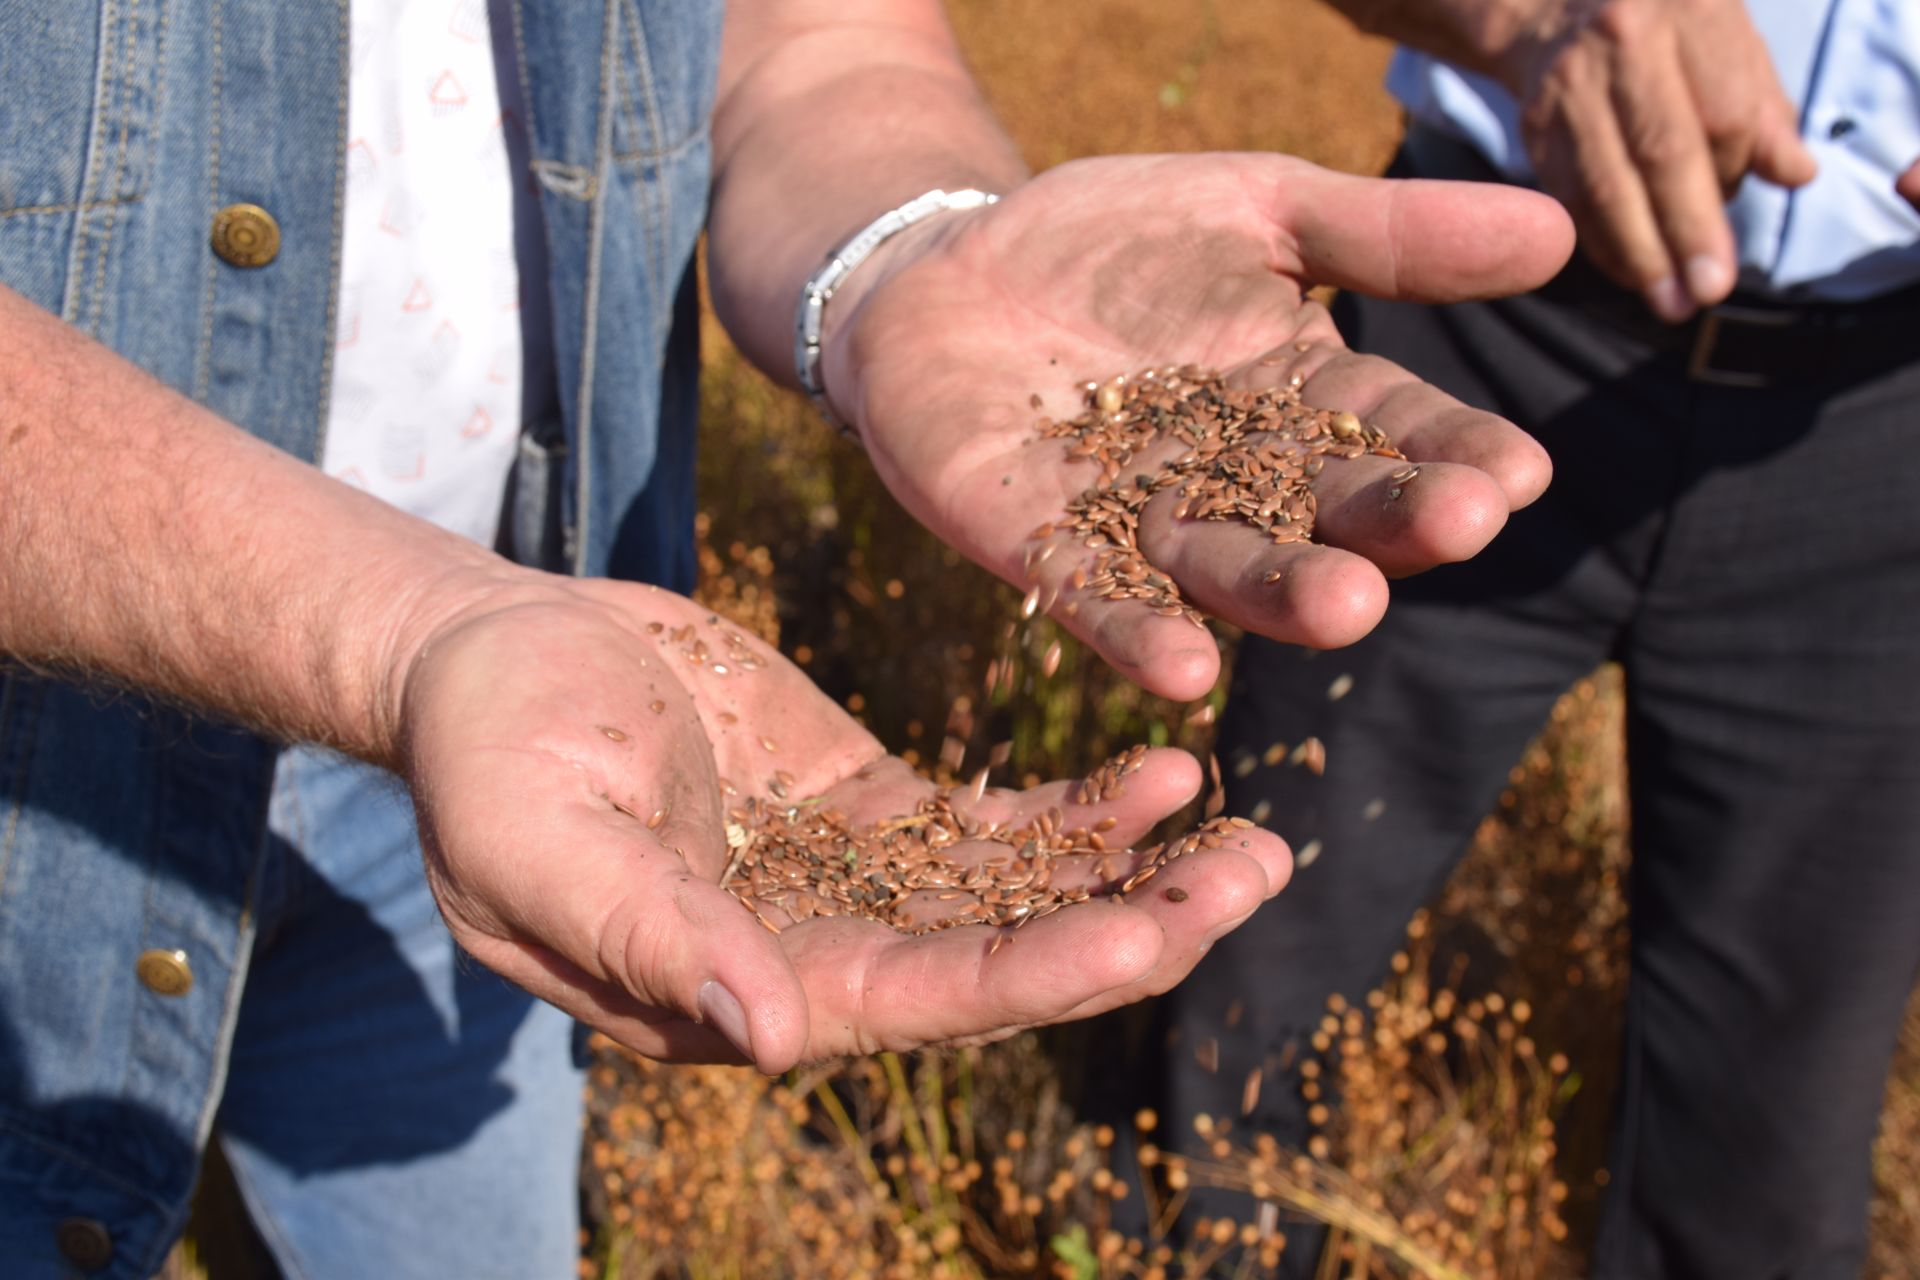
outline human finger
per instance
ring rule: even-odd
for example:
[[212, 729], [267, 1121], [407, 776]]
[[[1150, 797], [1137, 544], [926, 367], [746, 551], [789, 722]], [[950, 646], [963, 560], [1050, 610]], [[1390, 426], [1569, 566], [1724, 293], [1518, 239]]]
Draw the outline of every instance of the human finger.
[[1642, 286], [1651, 304], [1665, 319], [1681, 319], [1698, 307], [1723, 301], [1734, 283], [1734, 247], [1719, 177], [1700, 112], [1682, 67], [1677, 35], [1665, 23], [1657, 23], [1635, 47], [1634, 56], [1617, 57], [1612, 97], [1620, 130], [1651, 205], [1671, 270]]
[[1519, 188], [1497, 184], [1443, 181], [1373, 179], [1309, 167], [1289, 172], [1285, 181], [1274, 184], [1271, 215], [1291, 269], [1305, 279], [1378, 296], [1428, 302], [1455, 301], [1524, 292], [1547, 281], [1563, 266], [1573, 247], [1573, 231], [1564, 212], [1551, 200]]
[[1920, 212], [1920, 159], [1916, 159], [1898, 178], [1895, 185], [1896, 192]]
[[[498, 815], [480, 847], [463, 852], [460, 884], [439, 894], [458, 938], [476, 957], [521, 958], [505, 967], [510, 977], [570, 1011], [589, 1008], [606, 1019], [609, 1034], [638, 1033], [653, 1011], [666, 1010], [717, 1032], [760, 1069], [776, 1073], [793, 1065], [804, 1045], [807, 1018], [802, 985], [777, 940], [729, 893], [689, 866], [688, 853], [717, 866], [722, 853], [697, 847], [723, 841], [709, 814], [644, 812], [598, 795]], [[650, 1031], [636, 1050], [671, 1051]], [[529, 876], [526, 850], [537, 850], [538, 880]]]
[[1349, 412], [1385, 433], [1396, 448], [1417, 463], [1444, 462], [1473, 468], [1487, 475], [1500, 489], [1509, 511], [1524, 507], [1539, 497], [1551, 479], [1552, 463], [1544, 448], [1523, 430], [1498, 415], [1474, 409], [1384, 358], [1353, 352], [1339, 342], [1313, 343], [1306, 350], [1289, 352], [1290, 359], [1271, 366], [1261, 362], [1240, 385], [1261, 385], [1267, 380], [1286, 381], [1299, 377], [1302, 401], [1315, 407]]
[[1262, 832], [1269, 860], [1216, 849], [1179, 860], [1194, 866], [1176, 883], [1187, 896], [1177, 904], [1162, 897], [1158, 906], [1098, 899], [1068, 907], [1013, 930], [966, 926], [908, 938], [873, 922], [835, 918], [805, 922], [782, 934], [809, 993], [814, 1028], [809, 1057], [994, 1038], [1014, 1030], [1058, 1021], [1074, 1009], [1122, 1004], [1158, 980], [1178, 980], [1209, 941], [1247, 918], [1283, 876], [1284, 846]]

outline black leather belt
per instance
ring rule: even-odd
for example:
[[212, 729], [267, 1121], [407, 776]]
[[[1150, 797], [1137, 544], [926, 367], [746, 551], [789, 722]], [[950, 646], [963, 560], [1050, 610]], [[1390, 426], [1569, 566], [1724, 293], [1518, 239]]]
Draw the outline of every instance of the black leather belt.
[[[1688, 377], [1704, 384], [1760, 389], [1788, 386], [1843, 385], [1920, 362], [1920, 285], [1859, 302], [1794, 302], [1739, 293], [1678, 326], [1659, 321], [1637, 295], [1614, 284], [1578, 254], [1560, 274], [1537, 291], [1538, 296], [1569, 306], [1629, 338], [1679, 361]], [[1504, 181], [1474, 147], [1434, 129], [1417, 125], [1410, 128], [1393, 171], [1405, 175], [1475, 181]]]

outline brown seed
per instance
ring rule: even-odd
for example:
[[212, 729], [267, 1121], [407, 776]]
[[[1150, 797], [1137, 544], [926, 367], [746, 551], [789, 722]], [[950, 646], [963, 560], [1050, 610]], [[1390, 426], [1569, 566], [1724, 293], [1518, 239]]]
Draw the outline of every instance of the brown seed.
[[628, 735], [620, 729], [611, 726], [601, 725], [596, 726], [601, 733], [609, 739], [615, 742], [623, 742], [628, 740]]
[[1164, 890], [1163, 896], [1170, 902], [1178, 903], [1186, 901], [1189, 896], [1186, 890], [1176, 886], [1172, 886]]

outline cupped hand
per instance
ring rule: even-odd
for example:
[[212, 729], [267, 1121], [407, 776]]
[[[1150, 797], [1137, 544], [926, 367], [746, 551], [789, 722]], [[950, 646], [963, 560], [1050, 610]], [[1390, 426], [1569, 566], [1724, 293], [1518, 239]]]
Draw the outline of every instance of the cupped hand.
[[[1551, 465], [1537, 443], [1503, 419], [1472, 410], [1386, 361], [1352, 354], [1308, 289], [1319, 283], [1426, 302], [1519, 292], [1549, 279], [1572, 251], [1571, 229], [1557, 204], [1537, 194], [1494, 185], [1363, 180], [1276, 155], [1196, 155], [1086, 159], [1045, 172], [990, 207], [917, 227], [830, 309], [823, 367], [829, 396], [858, 430], [884, 483], [936, 535], [1023, 589], [1029, 584], [1030, 536], [1098, 478], [1098, 468], [1035, 432], [1041, 414], [1065, 419], [1082, 410], [1081, 382], [1177, 363], [1231, 370], [1237, 386], [1283, 386], [1298, 375], [1307, 404], [1355, 412], [1423, 466], [1405, 501], [1384, 501], [1394, 464], [1378, 458], [1328, 468], [1317, 482], [1320, 544], [1277, 545], [1244, 526], [1147, 516], [1141, 549], [1199, 607], [1258, 634], [1318, 647], [1345, 645], [1367, 633], [1386, 607], [1387, 577], [1471, 556], [1546, 485]], [[1198, 698], [1219, 673], [1217, 645], [1201, 629], [1142, 604], [1090, 598], [1066, 585], [1092, 553], [1062, 547], [1039, 568], [1045, 598], [1061, 621], [1134, 681], [1169, 698]]]
[[[640, 1052], [671, 1060], [747, 1060], [768, 1073], [836, 1055], [997, 1038], [1025, 1027], [1086, 1015], [1166, 989], [1188, 972], [1212, 940], [1242, 921], [1287, 878], [1289, 857], [1280, 840], [1256, 829], [1167, 865], [1154, 881], [1157, 892], [1066, 906], [1011, 933], [975, 924], [912, 936], [872, 920], [816, 916], [773, 932], [725, 888], [728, 813], [750, 798], [818, 798], [860, 821], [911, 813], [933, 790], [775, 652], [679, 595], [623, 583], [545, 583], [489, 594], [440, 620], [405, 668], [401, 710], [402, 769], [415, 798], [432, 886], [456, 941], [481, 963]], [[1111, 820], [1112, 845], [1136, 839], [1198, 791], [1198, 767], [1184, 752], [1153, 752], [1118, 797], [1076, 807], [1065, 784], [952, 799], [982, 822], [1013, 826], [1058, 807], [1073, 824]]]
[[1616, 282], [1642, 293], [1655, 314], [1673, 323], [1724, 299], [1736, 283], [1736, 254], [1724, 202], [1748, 173], [1782, 185], [1800, 186], [1813, 178], [1816, 163], [1799, 136], [1797, 112], [1783, 89], [1766, 47], [1740, 0], [1551, 0], [1558, 19], [1539, 24], [1537, 38], [1517, 46], [1505, 61], [1504, 75], [1522, 106], [1522, 130], [1541, 186], [1567, 204], [1579, 230], [1582, 250]]

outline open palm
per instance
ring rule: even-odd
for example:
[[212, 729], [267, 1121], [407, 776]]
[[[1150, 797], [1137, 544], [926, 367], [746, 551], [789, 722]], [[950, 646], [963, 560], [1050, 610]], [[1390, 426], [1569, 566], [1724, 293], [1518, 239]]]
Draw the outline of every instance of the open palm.
[[[981, 924], [912, 937], [871, 919], [814, 917], [771, 932], [724, 889], [727, 811], [749, 799], [818, 797], [857, 825], [911, 814], [934, 791], [779, 655], [679, 595], [628, 583], [556, 581], [536, 596], [479, 609], [442, 627], [407, 676], [407, 777], [416, 801], [433, 889], [457, 941], [485, 965], [643, 1053], [673, 1060], [748, 1059], [769, 1072], [829, 1056], [999, 1037], [1027, 1026], [1087, 1015], [1167, 989], [1192, 969], [1211, 941], [1240, 922], [1284, 883], [1290, 863], [1283, 843], [1254, 829], [1166, 866], [1150, 892], [1123, 903], [1095, 898], [1022, 925], [1009, 946]], [[1065, 783], [953, 801], [985, 825], [1017, 826], [1057, 807], [1068, 829], [1114, 820], [1106, 833], [1114, 848], [1137, 839], [1198, 792], [1199, 766], [1182, 751], [1151, 752], [1120, 794], [1077, 805]], [[963, 851], [983, 857], [1014, 852], [982, 838]], [[1089, 887], [1111, 877], [1083, 868]]]
[[[1199, 608], [1263, 635], [1324, 648], [1349, 643], [1374, 626], [1386, 604], [1386, 578], [1472, 555], [1545, 486], [1551, 470], [1544, 451], [1511, 423], [1470, 409], [1387, 362], [1350, 353], [1308, 289], [1320, 283], [1423, 302], [1497, 295], [1530, 288], [1551, 277], [1572, 250], [1571, 225], [1555, 203], [1531, 193], [1492, 185], [1355, 179], [1276, 155], [1101, 157], [1047, 171], [991, 207], [940, 221], [881, 270], [828, 334], [825, 383], [858, 429], [886, 485], [935, 534], [1008, 580], [1027, 585], [1028, 536], [1098, 478], [1095, 463], [1068, 458], [1066, 442], [1036, 436], [1036, 419], [1077, 414], [1086, 380], [1187, 362], [1230, 372], [1235, 386], [1278, 386], [1299, 375], [1307, 404], [1352, 411], [1386, 432], [1423, 470], [1404, 501], [1384, 501], [1394, 463], [1376, 457], [1329, 466], [1316, 483], [1321, 543], [1280, 546], [1245, 525], [1177, 521], [1158, 499], [1142, 516], [1141, 549]], [[1218, 675], [1217, 647], [1189, 623], [1138, 603], [1096, 599], [1067, 585], [1091, 553], [1064, 547], [1035, 572], [1064, 623], [1132, 679], [1167, 697], [1199, 697]]]

